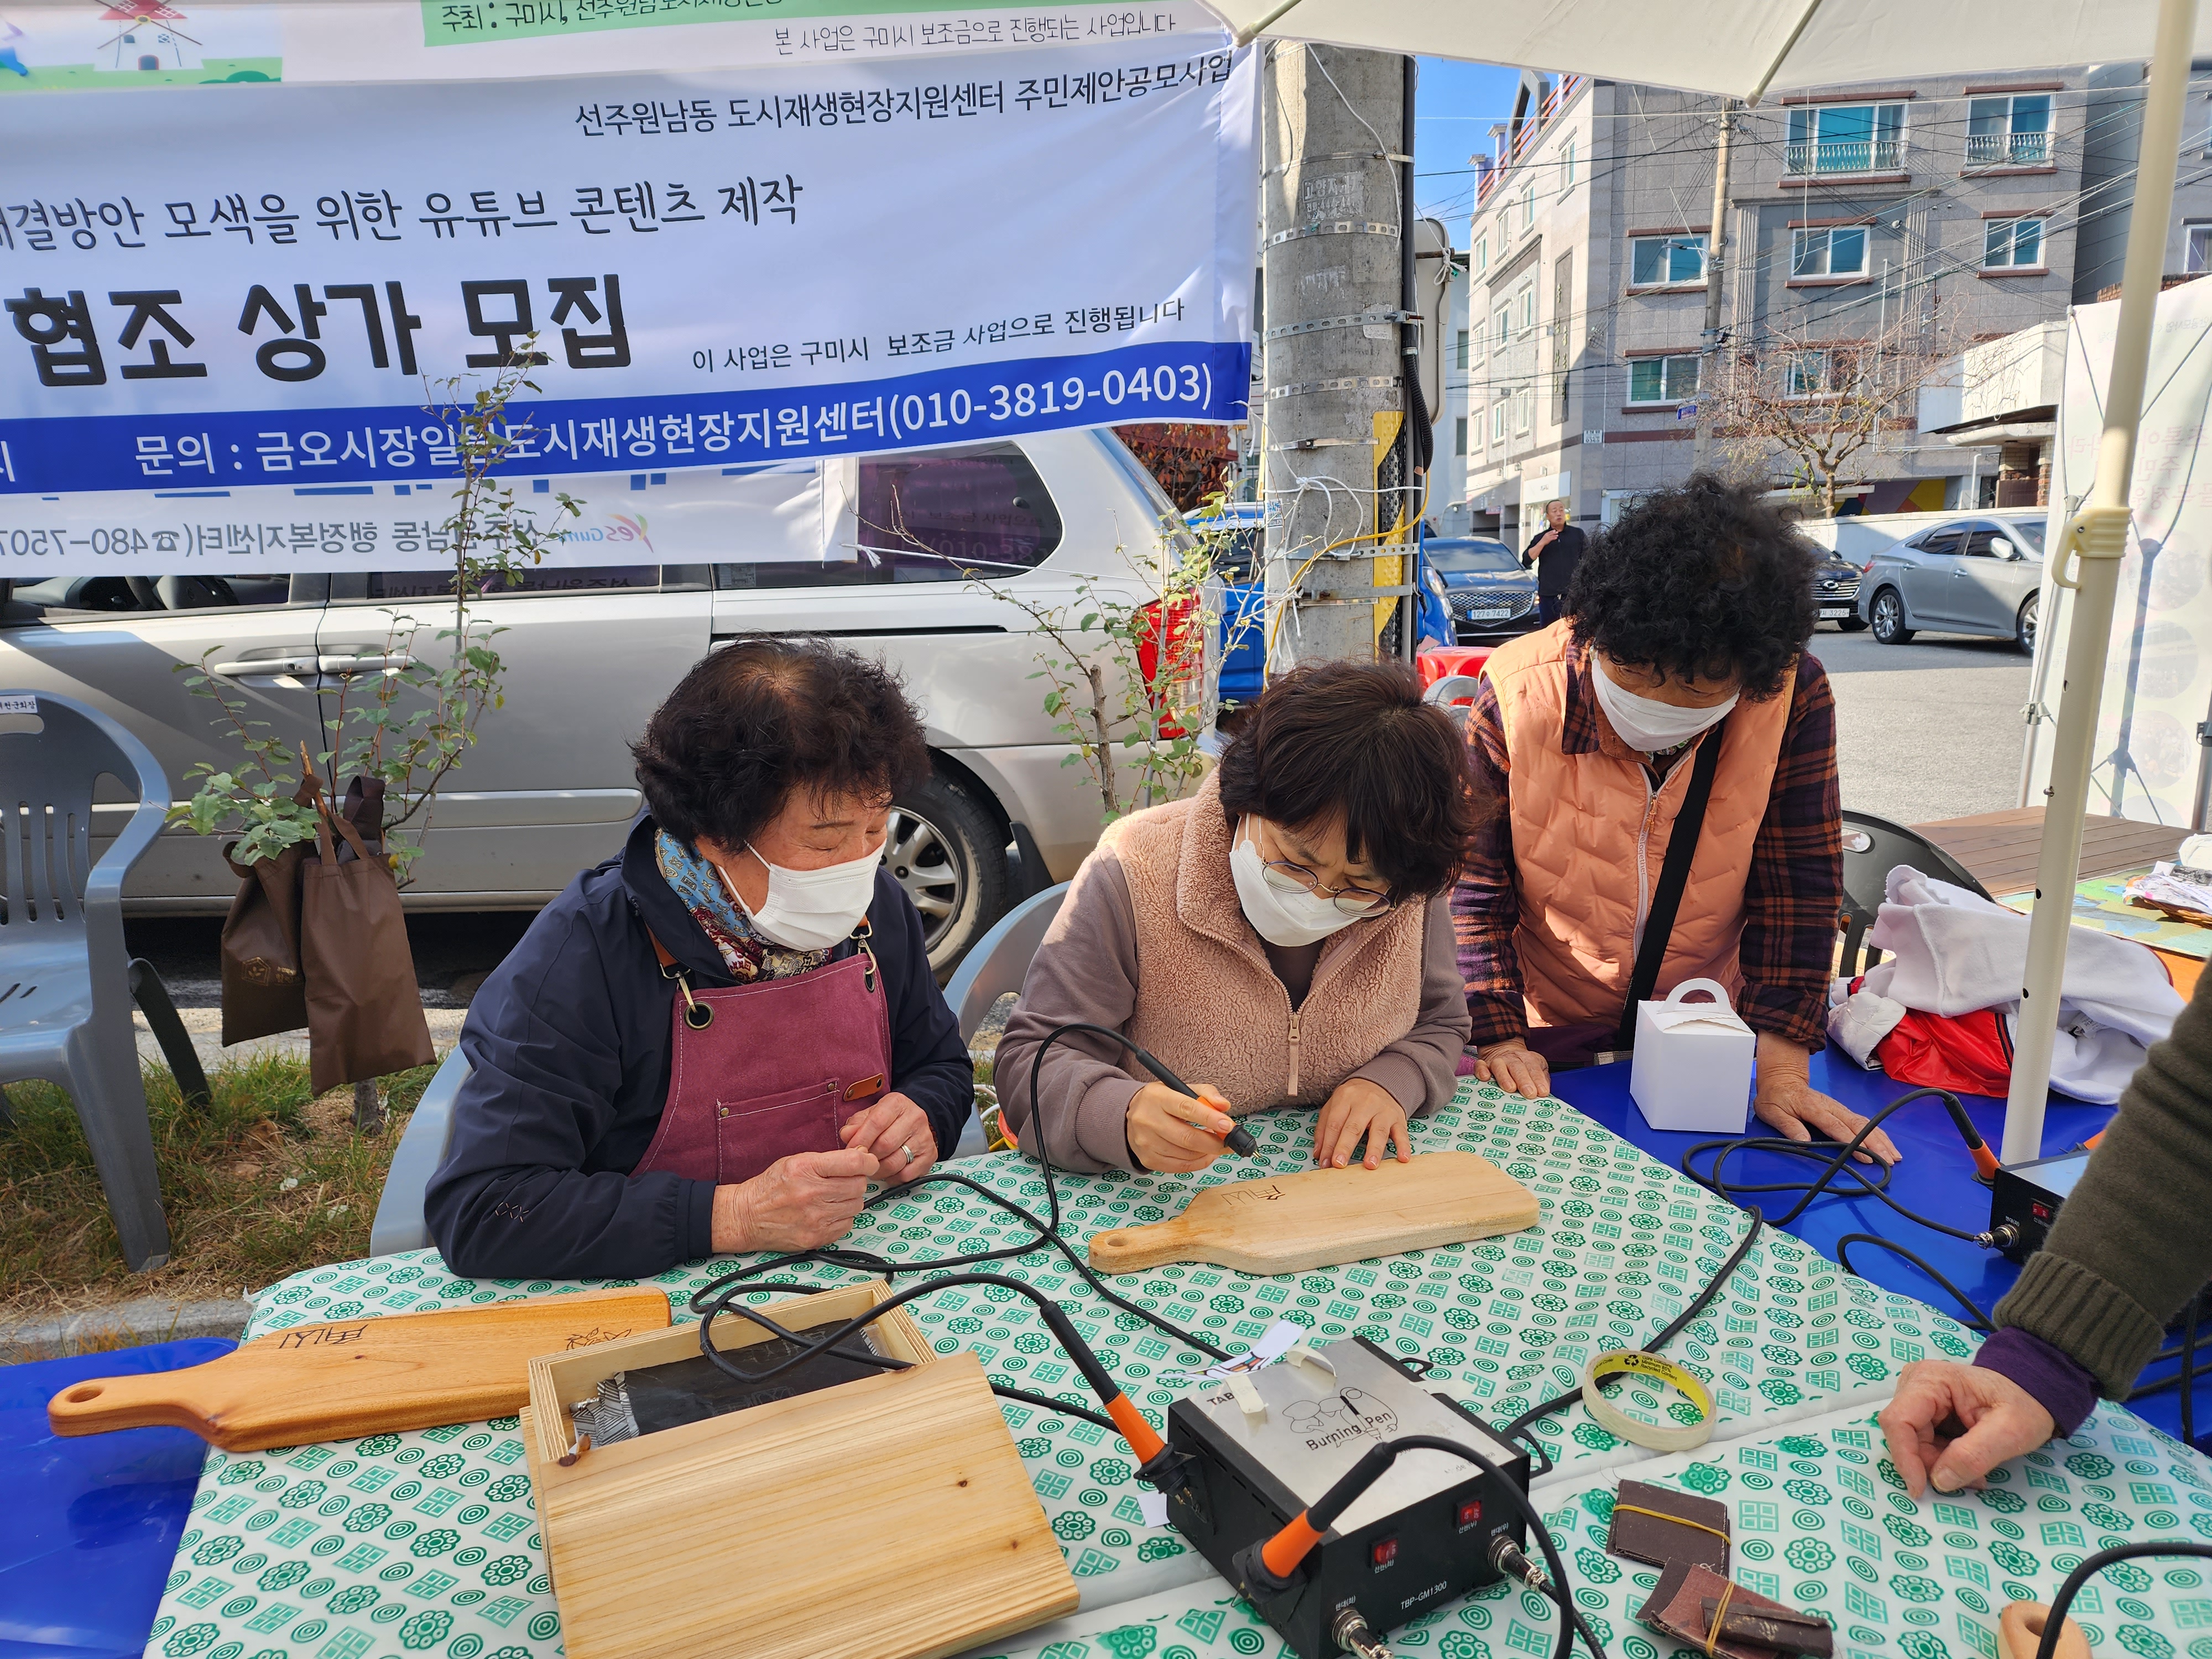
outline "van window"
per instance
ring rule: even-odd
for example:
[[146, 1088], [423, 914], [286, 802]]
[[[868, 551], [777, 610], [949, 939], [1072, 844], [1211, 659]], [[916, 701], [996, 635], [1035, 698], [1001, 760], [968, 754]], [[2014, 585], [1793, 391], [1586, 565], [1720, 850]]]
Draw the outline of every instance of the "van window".
[[[507, 580], [488, 584], [482, 598], [587, 592], [658, 591], [662, 570], [658, 565], [591, 567], [540, 566], [526, 568]], [[369, 573], [365, 597], [371, 601], [411, 601], [450, 599], [453, 592], [453, 574], [448, 568]], [[357, 592], [339, 597], [358, 597]]]
[[1006, 576], [1036, 568], [1060, 545], [1064, 528], [1057, 507], [1025, 453], [1016, 445], [1001, 443], [961, 449], [864, 459], [858, 464], [853, 540], [824, 560], [719, 563], [714, 585], [723, 590], [966, 580], [974, 576]]
[[328, 588], [327, 576], [303, 576], [276, 571], [228, 570], [220, 574], [52, 577], [32, 582], [15, 581], [5, 594], [0, 620], [16, 622], [74, 619], [83, 613], [158, 613], [177, 611], [321, 605]]

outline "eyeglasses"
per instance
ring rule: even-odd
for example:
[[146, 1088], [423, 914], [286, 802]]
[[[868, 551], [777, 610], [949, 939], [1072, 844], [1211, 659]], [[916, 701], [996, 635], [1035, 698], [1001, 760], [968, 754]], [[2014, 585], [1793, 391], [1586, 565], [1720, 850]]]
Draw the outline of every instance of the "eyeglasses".
[[1287, 860], [1269, 860], [1263, 865], [1263, 878], [1271, 888], [1284, 894], [1304, 893], [1327, 897], [1340, 913], [1357, 919], [1370, 916], [1392, 908], [1389, 895], [1352, 885], [1334, 889], [1325, 888], [1313, 871]]

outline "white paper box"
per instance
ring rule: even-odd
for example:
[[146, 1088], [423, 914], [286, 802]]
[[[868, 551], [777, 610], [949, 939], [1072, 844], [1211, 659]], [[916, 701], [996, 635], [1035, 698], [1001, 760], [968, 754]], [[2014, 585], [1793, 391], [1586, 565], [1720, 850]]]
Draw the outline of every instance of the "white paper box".
[[[1631, 1095], [1650, 1127], [1661, 1130], [1741, 1133], [1746, 1128], [1755, 1053], [1755, 1035], [1732, 1008], [1725, 988], [1710, 978], [1692, 978], [1676, 987], [1667, 1000], [1642, 1002], [1638, 1006], [1630, 1085]], [[1684, 1001], [1686, 995], [1710, 992], [1712, 1000]]]

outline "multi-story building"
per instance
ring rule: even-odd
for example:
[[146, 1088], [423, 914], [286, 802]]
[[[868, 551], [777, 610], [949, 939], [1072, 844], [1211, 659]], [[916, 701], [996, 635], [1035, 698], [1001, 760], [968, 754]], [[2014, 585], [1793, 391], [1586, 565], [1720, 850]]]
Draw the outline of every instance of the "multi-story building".
[[[1829, 355], [1840, 365], [1879, 340], [1927, 353], [1927, 387], [1854, 459], [1841, 492], [1869, 513], [1969, 505], [1980, 489], [1977, 457], [1932, 430], [1960, 420], [1959, 360], [1968, 347], [2063, 317], [2075, 293], [2085, 135], [2100, 99], [2126, 98], [2078, 69], [2041, 74], [1922, 78], [1784, 96], [1735, 113], [1721, 316], [1722, 337], [1734, 361], [1788, 345], [1787, 399], [1831, 397]], [[1519, 544], [1550, 497], [1565, 497], [1576, 520], [1604, 523], [1638, 494], [1682, 479], [1691, 469], [1702, 353], [1717, 131], [1716, 100], [1656, 88], [1529, 73], [1480, 173], [1470, 230], [1468, 493], [1474, 528]], [[1741, 459], [1741, 443], [1720, 434], [1712, 459]]]

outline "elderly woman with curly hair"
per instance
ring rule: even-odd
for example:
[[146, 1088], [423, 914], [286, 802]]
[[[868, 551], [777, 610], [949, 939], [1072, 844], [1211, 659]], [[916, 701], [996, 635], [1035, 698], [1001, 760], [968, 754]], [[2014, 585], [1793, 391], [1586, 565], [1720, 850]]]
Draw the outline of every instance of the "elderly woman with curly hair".
[[709, 1254], [815, 1248], [848, 1231], [872, 1182], [910, 1182], [952, 1147], [973, 1106], [973, 1067], [930, 969], [919, 915], [881, 861], [891, 798], [927, 769], [921, 719], [884, 665], [820, 639], [747, 637], [716, 651], [693, 666], [649, 720], [634, 750], [645, 807], [617, 855], [581, 875], [544, 909], [474, 998], [459, 1042], [471, 1071], [456, 1099], [448, 1151], [425, 1191], [425, 1216], [446, 1261], [457, 1273], [499, 1278], [647, 1277]]
[[[1825, 1044], [1826, 995], [1843, 891], [1833, 697], [1821, 664], [1805, 651], [1814, 627], [1814, 549], [1758, 496], [1703, 475], [1642, 500], [1585, 553], [1574, 575], [1564, 617], [1492, 655], [1467, 727], [1474, 775], [1508, 803], [1480, 831], [1451, 904], [1480, 1077], [1528, 1096], [1547, 1091], [1551, 1066], [1581, 1064], [1615, 1048], [1678, 816], [1696, 793], [1706, 799], [1671, 929], [1650, 943], [1656, 967], [1651, 997], [1698, 976], [1722, 981], [1757, 1035], [1756, 1115], [1791, 1139], [1849, 1139], [1864, 1121], [1810, 1085], [1809, 1054]], [[1878, 1131], [1865, 1150], [1893, 1164], [1897, 1149]]]

